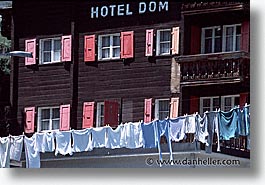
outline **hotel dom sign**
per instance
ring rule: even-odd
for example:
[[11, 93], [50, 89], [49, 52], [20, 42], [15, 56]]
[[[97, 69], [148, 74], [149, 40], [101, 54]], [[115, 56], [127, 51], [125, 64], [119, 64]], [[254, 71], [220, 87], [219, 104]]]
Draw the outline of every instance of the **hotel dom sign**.
[[92, 6], [90, 9], [90, 18], [94, 19], [101, 18], [109, 17], [130, 16], [137, 14], [138, 15], [143, 15], [147, 13], [149, 14], [152, 13], [159, 13], [168, 12], [170, 7], [169, 1], [152, 1], [148, 2], [139, 2], [115, 4], [106, 5], [98, 6]]

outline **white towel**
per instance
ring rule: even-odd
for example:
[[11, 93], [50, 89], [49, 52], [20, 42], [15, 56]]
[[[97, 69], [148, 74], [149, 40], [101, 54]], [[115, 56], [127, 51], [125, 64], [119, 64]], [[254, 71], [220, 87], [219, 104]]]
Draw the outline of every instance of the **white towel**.
[[196, 131], [196, 115], [194, 114], [192, 115], [190, 115], [186, 117], [186, 126], [185, 133], [195, 133]]
[[124, 143], [125, 147], [130, 149], [139, 148], [143, 146], [143, 134], [141, 124], [140, 122], [132, 123], [131, 122], [129, 123], [124, 124], [124, 130], [123, 128], [124, 136], [122, 138], [122, 143]]
[[56, 133], [55, 131], [56, 144], [55, 155], [57, 156], [59, 152], [61, 155], [65, 155], [69, 154], [71, 155], [73, 154], [72, 152], [71, 139], [72, 131], [57, 131]]
[[107, 143], [106, 135], [106, 131], [107, 127], [100, 127], [96, 128], [93, 128], [92, 131], [92, 144], [93, 148], [99, 148], [106, 147], [106, 141]]
[[201, 143], [205, 143], [207, 147], [209, 144], [207, 142], [207, 138], [209, 134], [208, 131], [208, 124], [206, 115], [205, 113], [203, 117], [202, 117], [199, 115], [197, 115], [197, 119], [198, 119], [197, 121], [195, 139], [201, 142]]
[[36, 139], [34, 134], [31, 138], [29, 138], [25, 136], [24, 139], [25, 152], [26, 160], [26, 168], [40, 168], [40, 156], [39, 152], [34, 149]]
[[10, 154], [10, 159], [18, 161], [22, 160], [21, 159], [21, 157], [23, 145], [23, 136], [12, 136], [11, 139]]
[[0, 168], [9, 168], [10, 166], [10, 139], [7, 137], [3, 137], [5, 138], [0, 138]]
[[73, 140], [73, 152], [82, 152], [89, 151], [93, 150], [91, 134], [92, 133], [92, 129], [85, 129], [83, 130], [75, 130], [72, 132]]
[[55, 135], [54, 137], [55, 133], [53, 132], [50, 133], [46, 132], [44, 133], [37, 133], [35, 134], [36, 136], [35, 150], [39, 152], [45, 153], [46, 152], [53, 152], [55, 149]]
[[110, 127], [105, 128], [107, 129], [107, 135], [106, 148], [110, 148], [112, 149], [124, 147], [122, 146], [121, 137], [123, 132], [122, 129], [123, 131], [123, 126], [119, 126], [114, 130]]
[[170, 128], [170, 132], [171, 140], [177, 142], [178, 142], [184, 139], [185, 137], [185, 130], [186, 126], [185, 121], [186, 121], [186, 117], [180, 117], [175, 119], [171, 119], [169, 120]]

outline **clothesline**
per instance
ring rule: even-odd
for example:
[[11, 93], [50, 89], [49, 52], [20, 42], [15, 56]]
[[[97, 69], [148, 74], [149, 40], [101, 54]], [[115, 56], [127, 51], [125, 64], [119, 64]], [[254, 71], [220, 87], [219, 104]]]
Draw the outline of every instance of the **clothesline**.
[[118, 148], [158, 148], [160, 160], [162, 156], [160, 145], [160, 139], [162, 135], [166, 136], [171, 158], [172, 160], [172, 152], [171, 141], [181, 141], [190, 133], [195, 134], [195, 140], [206, 144], [206, 152], [211, 152], [213, 138], [213, 134], [217, 133], [218, 149], [216, 150], [220, 151], [219, 140], [224, 139], [226, 140], [239, 135], [250, 136], [250, 131], [249, 106], [245, 106], [241, 111], [240, 108], [234, 108], [227, 112], [217, 111], [205, 112], [202, 118], [199, 114], [185, 115], [174, 119], [156, 120], [149, 123], [138, 122], [121, 124], [115, 130], [108, 126], [81, 130], [42, 132], [36, 133], [30, 138], [24, 135], [16, 136], [9, 135], [8, 137], [0, 138], [0, 157], [1, 167], [9, 167], [9, 158], [15, 160], [20, 161], [22, 150], [23, 140], [25, 145], [26, 165], [28, 168], [40, 167], [40, 152], [55, 152], [55, 155], [61, 154], [62, 155], [71, 155], [75, 152], [91, 151], [95, 148], [109, 148], [113, 149]]

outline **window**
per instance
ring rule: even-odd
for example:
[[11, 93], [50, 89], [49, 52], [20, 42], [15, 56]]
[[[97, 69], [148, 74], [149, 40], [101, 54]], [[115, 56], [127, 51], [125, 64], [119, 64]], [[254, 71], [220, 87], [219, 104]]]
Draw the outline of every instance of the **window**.
[[200, 100], [200, 113], [202, 114], [207, 111], [215, 111], [215, 110], [220, 108], [219, 99], [219, 97], [201, 97]]
[[239, 24], [237, 25], [226, 25], [224, 26], [223, 37], [223, 50], [224, 52], [235, 51], [239, 51], [240, 49], [241, 31], [241, 25]]
[[104, 60], [119, 59], [120, 57], [120, 34], [113, 34], [109, 35], [103, 35], [99, 36], [98, 47], [98, 54], [99, 52], [98, 59], [100, 60]]
[[221, 110], [225, 111], [229, 111], [236, 106], [240, 104], [240, 95], [231, 95], [229, 96], [222, 96], [221, 99], [222, 107], [221, 105]]
[[[236, 106], [240, 104], [240, 95], [226, 95], [228, 96], [224, 96], [218, 97], [220, 96], [212, 97], [201, 97], [200, 100], [200, 114], [202, 114], [207, 111], [214, 111], [217, 109], [221, 108], [222, 111], [229, 111]], [[221, 103], [220, 101], [221, 99]]]
[[100, 102], [98, 103], [97, 104], [97, 114], [96, 127], [100, 127], [104, 126], [104, 102]]
[[44, 64], [56, 62], [60, 62], [61, 58], [61, 38], [52, 38], [50, 39], [41, 39], [40, 42], [40, 64]]
[[155, 118], [160, 119], [158, 120], [162, 120], [168, 117], [169, 117], [170, 109], [169, 111], [170, 103], [169, 99], [158, 99], [156, 100], [155, 101]]
[[212, 27], [204, 28], [202, 30], [202, 51], [200, 52], [205, 53], [210, 53], [221, 52], [221, 27], [219, 26], [214, 26], [216, 27]]
[[54, 130], [59, 129], [60, 119], [60, 108], [58, 107], [49, 107], [45, 108], [39, 108], [38, 111], [38, 131], [49, 130]]
[[201, 53], [205, 54], [209, 53], [226, 52], [238, 51], [240, 50], [241, 30], [241, 24], [234, 24], [236, 25], [231, 25], [217, 26], [202, 28], [201, 43]]
[[164, 30], [158, 30], [157, 33], [157, 38], [156, 51], [156, 55], [170, 55], [171, 51], [171, 29], [166, 29]]

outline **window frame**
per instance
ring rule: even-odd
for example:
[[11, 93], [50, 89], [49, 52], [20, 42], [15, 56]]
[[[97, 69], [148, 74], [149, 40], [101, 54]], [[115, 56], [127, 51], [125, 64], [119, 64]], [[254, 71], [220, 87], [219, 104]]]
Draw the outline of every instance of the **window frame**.
[[[39, 40], [39, 46], [40, 44], [39, 51], [39, 64], [43, 65], [56, 63], [60, 63], [61, 61], [62, 46], [61, 41], [62, 41], [61, 37], [54, 37], [52, 38], [44, 38]], [[51, 40], [51, 51], [50, 49], [51, 55], [51, 61], [49, 62], [44, 62], [44, 42], [47, 41], [48, 41]], [[60, 43], [60, 52], [59, 50], [60, 55], [59, 60], [54, 60], [54, 54], [55, 50], [54, 49], [55, 45], [54, 43], [57, 39]]]
[[215, 98], [219, 99], [219, 107], [220, 105], [220, 97], [218, 96], [208, 96], [206, 97], [200, 97], [200, 114], [202, 115], [204, 113], [203, 110], [204, 106], [203, 108], [203, 100], [208, 99], [210, 99], [210, 111], [216, 111], [214, 110], [213, 109], [213, 99], [217, 99]]
[[[166, 28], [168, 29], [158, 29], [156, 32], [157, 37], [156, 38], [156, 56], [167, 56], [172, 54], [172, 29], [170, 28]], [[169, 53], [162, 53], [161, 55], [160, 50], [161, 52], [160, 43], [161, 45], [160, 38], [160, 33], [162, 32], [166, 32], [164, 31], [169, 31], [170, 33], [170, 37], [169, 41], [165, 41], [163, 42], [169, 43]]]
[[168, 106], [169, 104], [168, 109], [168, 118], [170, 115], [170, 98], [163, 98], [159, 99], [155, 99], [155, 119], [160, 119], [159, 116], [160, 111], [159, 108], [159, 103], [162, 101], [168, 101]]
[[[212, 45], [211, 52], [209, 53], [219, 53], [217, 52], [213, 52], [215, 49], [215, 37], [216, 39], [215, 33], [215, 29], [217, 28], [221, 29], [221, 26], [212, 26], [210, 27], [204, 27], [202, 28], [201, 37], [201, 52], [202, 54], [206, 54], [205, 51], [205, 32], [206, 30], [210, 30], [211, 28], [212, 32], [212, 37], [211, 35]], [[222, 42], [222, 32], [220, 37], [221, 39]], [[220, 46], [221, 48], [221, 53], [222, 51], [222, 45]], [[209, 54], [208, 52], [207, 54]]]
[[[225, 52], [231, 52], [240, 51], [240, 46], [238, 50], [236, 50], [237, 41], [237, 37], [238, 35], [236, 34], [236, 30], [237, 26], [243, 27], [242, 26], [242, 24], [233, 24], [229, 25], [223, 25], [222, 42], [222, 51]], [[233, 44], [232, 48], [233, 47], [232, 51], [226, 51], [226, 38], [227, 36], [226, 32], [226, 28], [230, 28], [228, 27], [233, 27]], [[240, 39], [242, 36], [242, 32], [240, 35]]]
[[[236, 24], [224, 25], [205, 27], [201, 28], [201, 54], [207, 54], [218, 53], [233, 52], [240, 51], [240, 46], [237, 51], [237, 48], [236, 50], [237, 40], [237, 36], [238, 36], [242, 37], [242, 33], [239, 35], [240, 34], [236, 34], [236, 30], [237, 26], [243, 27], [242, 26], [242, 24], [240, 23]], [[233, 27], [233, 47], [232, 51], [226, 51], [226, 38], [227, 34], [226, 33], [226, 29], [230, 27]], [[211, 29], [212, 31], [212, 48], [210, 53], [205, 53], [205, 31]], [[219, 52], [215, 52], [215, 38], [216, 38], [215, 34], [215, 30], [216, 28], [220, 28], [221, 30], [221, 51]], [[240, 38], [239, 40], [241, 40]]]
[[[121, 39], [120, 41], [121, 34], [119, 33], [114, 33], [112, 34], [103, 34], [98, 36], [98, 61], [102, 61], [117, 60], [121, 59], [120, 53], [118, 57], [113, 57], [113, 50], [117, 48], [120, 48], [120, 52], [121, 52]], [[103, 51], [102, 42], [102, 38], [105, 37], [110, 37], [110, 43], [108, 47], [105, 47], [105, 49], [109, 48], [110, 53], [110, 57], [108, 58], [102, 58], [102, 49]], [[119, 38], [119, 46], [113, 46], [114, 40], [114, 36], [118, 36]]]
[[231, 108], [230, 109], [234, 108], [236, 106], [235, 103], [235, 98], [240, 98], [240, 95], [238, 94], [234, 95], [229, 95], [221, 96], [221, 110], [225, 111], [225, 98], [232, 98], [231, 101]]
[[[96, 127], [100, 127], [104, 126], [104, 105], [105, 107], [104, 102], [97, 102], [97, 106], [96, 119]], [[102, 113], [101, 108], [101, 107], [103, 104], [103, 115], [101, 115], [101, 111]], [[102, 120], [103, 118], [103, 122], [101, 125]]]
[[[60, 106], [53, 106], [49, 107], [38, 107], [38, 119], [37, 128], [37, 132], [47, 132], [57, 130], [61, 129], [60, 128]], [[41, 111], [45, 109], [49, 109], [50, 113], [49, 122], [49, 129], [47, 130], [42, 130], [42, 126], [41, 121], [42, 121], [41, 116]], [[53, 111], [50, 111], [53, 109], [59, 109], [59, 118], [55, 118], [58, 119], [59, 123], [59, 128], [57, 129], [52, 129], [52, 121], [55, 119], [52, 119], [52, 115]]]

